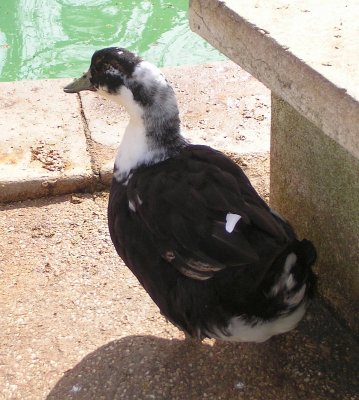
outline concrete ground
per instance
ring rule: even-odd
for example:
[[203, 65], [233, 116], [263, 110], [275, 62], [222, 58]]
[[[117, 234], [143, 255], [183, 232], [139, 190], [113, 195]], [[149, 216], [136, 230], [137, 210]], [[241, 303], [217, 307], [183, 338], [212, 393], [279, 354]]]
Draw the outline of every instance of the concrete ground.
[[[79, 97], [62, 94], [61, 87], [66, 81], [47, 81], [16, 84], [0, 84], [3, 111], [0, 115], [0, 194], [3, 201], [46, 195], [50, 197], [9, 203], [0, 207], [0, 399], [94, 399], [254, 399], [314, 399], [357, 399], [359, 391], [357, 375], [359, 346], [318, 299], [312, 306], [306, 318], [295, 331], [261, 344], [230, 344], [208, 340], [200, 344], [185, 341], [182, 333], [164, 320], [153, 303], [115, 253], [109, 237], [106, 218], [108, 191], [55, 195], [62, 192], [87, 191], [108, 184], [120, 128], [126, 123], [126, 116], [89, 93]], [[184, 129], [194, 142], [206, 142], [229, 153], [244, 169], [262, 196], [269, 200], [269, 91], [233, 64], [218, 64], [202, 67], [188, 67], [167, 71], [178, 95]]]
[[[187, 343], [182, 333], [165, 321], [152, 301], [115, 253], [108, 234], [106, 216], [107, 192], [93, 194], [67, 195], [10, 204], [1, 207], [0, 229], [2, 238], [0, 245], [1, 285], [0, 300], [1, 318], [0, 399], [82, 399], [86, 400], [113, 399], [200, 399], [303, 400], [358, 399], [359, 387], [357, 377], [359, 357], [358, 346], [347, 331], [342, 328], [319, 300], [313, 304], [308, 315], [295, 331], [261, 344], [229, 344], [206, 339], [202, 344]], [[252, 164], [261, 164], [268, 169], [268, 158], [253, 158], [245, 163], [250, 176], [257, 171]], [[268, 190], [262, 187], [262, 193]]]

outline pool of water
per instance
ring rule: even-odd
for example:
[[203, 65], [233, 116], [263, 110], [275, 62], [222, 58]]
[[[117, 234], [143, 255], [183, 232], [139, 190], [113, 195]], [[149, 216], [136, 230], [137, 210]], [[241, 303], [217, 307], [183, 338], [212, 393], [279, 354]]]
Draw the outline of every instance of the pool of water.
[[140, 54], [145, 58], [160, 67], [200, 63], [224, 59], [222, 55], [195, 34], [190, 31], [186, 14], [189, 0], [17, 0], [0, 0], [0, 81], [7, 81], [77, 76], [88, 68], [90, 57], [95, 50], [114, 45], [125, 47]]

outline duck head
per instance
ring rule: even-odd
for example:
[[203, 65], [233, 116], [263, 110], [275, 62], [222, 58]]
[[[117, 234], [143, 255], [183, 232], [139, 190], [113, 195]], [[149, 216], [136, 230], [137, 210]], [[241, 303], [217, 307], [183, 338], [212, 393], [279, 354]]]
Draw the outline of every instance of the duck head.
[[120, 87], [126, 84], [127, 79], [131, 77], [136, 67], [142, 60], [142, 59], [126, 49], [117, 47], [110, 47], [95, 52], [92, 57], [89, 70], [81, 77], [65, 87], [64, 91], [68, 93], [73, 93], [85, 90], [90, 90], [94, 91], [98, 90], [102, 90], [109, 93], [116, 93]]
[[127, 176], [131, 170], [141, 165], [158, 162], [177, 152], [187, 143], [180, 133], [180, 126], [179, 113], [176, 98], [172, 88], [158, 68], [135, 54], [123, 48], [117, 47], [111, 47], [94, 52], [89, 70], [81, 77], [65, 87], [64, 91], [68, 93], [75, 93], [86, 90], [94, 91], [100, 95], [125, 107], [130, 116], [130, 120], [123, 137], [115, 163], [116, 169], [122, 178]]
[[77, 93], [84, 90], [95, 91], [104, 97], [109, 98], [124, 106], [128, 106], [128, 98], [130, 97], [142, 107], [152, 106], [159, 97], [164, 98], [163, 93], [170, 93], [172, 89], [161, 72], [155, 66], [133, 53], [123, 48], [117, 47], [111, 47], [96, 51], [92, 56], [91, 63], [89, 70], [78, 79], [66, 86], [63, 90], [67, 93]]

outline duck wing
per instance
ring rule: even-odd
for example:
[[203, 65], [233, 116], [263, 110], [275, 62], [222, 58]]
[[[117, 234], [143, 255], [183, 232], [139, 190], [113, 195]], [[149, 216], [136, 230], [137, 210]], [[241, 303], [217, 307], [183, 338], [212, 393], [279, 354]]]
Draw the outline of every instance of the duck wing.
[[277, 215], [272, 213], [269, 207], [257, 193], [242, 170], [225, 155], [206, 146], [196, 146], [192, 145], [187, 147], [174, 157], [152, 166], [141, 168], [135, 171], [127, 186], [127, 194], [132, 218], [146, 227], [161, 257], [185, 276], [197, 280], [206, 280], [223, 270], [230, 268], [240, 269], [246, 267], [255, 266], [264, 274], [273, 261], [294, 238], [294, 234], [289, 224]]

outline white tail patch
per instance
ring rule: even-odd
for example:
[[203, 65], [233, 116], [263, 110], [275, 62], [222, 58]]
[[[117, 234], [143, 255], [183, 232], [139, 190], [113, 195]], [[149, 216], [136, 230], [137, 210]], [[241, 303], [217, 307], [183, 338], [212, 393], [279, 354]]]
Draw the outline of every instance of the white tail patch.
[[284, 269], [285, 273], [289, 273], [292, 267], [293, 267], [297, 260], [297, 256], [293, 253], [290, 253], [287, 257], [285, 263]]
[[291, 290], [295, 285], [296, 283], [294, 279], [292, 274], [290, 274], [287, 279], [286, 282], [286, 286], [287, 290]]
[[294, 279], [292, 274], [290, 273], [291, 269], [295, 264], [297, 260], [297, 256], [293, 253], [290, 253], [287, 257], [285, 262], [283, 274], [281, 275], [279, 279], [276, 283], [271, 289], [269, 294], [271, 297], [275, 297], [279, 292], [284, 290], [288, 291], [292, 289], [295, 285], [296, 283]]
[[230, 213], [229, 212], [226, 216], [226, 223], [225, 228], [228, 233], [232, 233], [237, 223], [241, 218], [241, 216], [236, 214]]
[[306, 289], [306, 284], [304, 284], [300, 289], [291, 296], [289, 296], [285, 299], [285, 303], [290, 306], [295, 306], [299, 304], [303, 299], [305, 295]]
[[276, 283], [271, 289], [269, 293], [269, 297], [276, 297], [281, 291], [284, 295], [284, 302], [290, 307], [294, 307], [298, 305], [303, 299], [305, 295], [306, 291], [306, 285], [304, 284], [298, 289], [294, 293], [290, 293], [297, 283], [291, 271], [293, 267], [297, 261], [297, 257], [294, 253], [290, 253], [287, 257], [284, 266], [282, 274]]
[[304, 315], [306, 310], [306, 304], [304, 303], [290, 314], [282, 315], [275, 319], [266, 321], [260, 319], [252, 320], [247, 320], [242, 317], [234, 317], [230, 319], [227, 327], [226, 328], [226, 336], [220, 329], [215, 328], [210, 332], [205, 333], [210, 337], [227, 341], [250, 342], [263, 342], [275, 335], [287, 332], [295, 328]]

